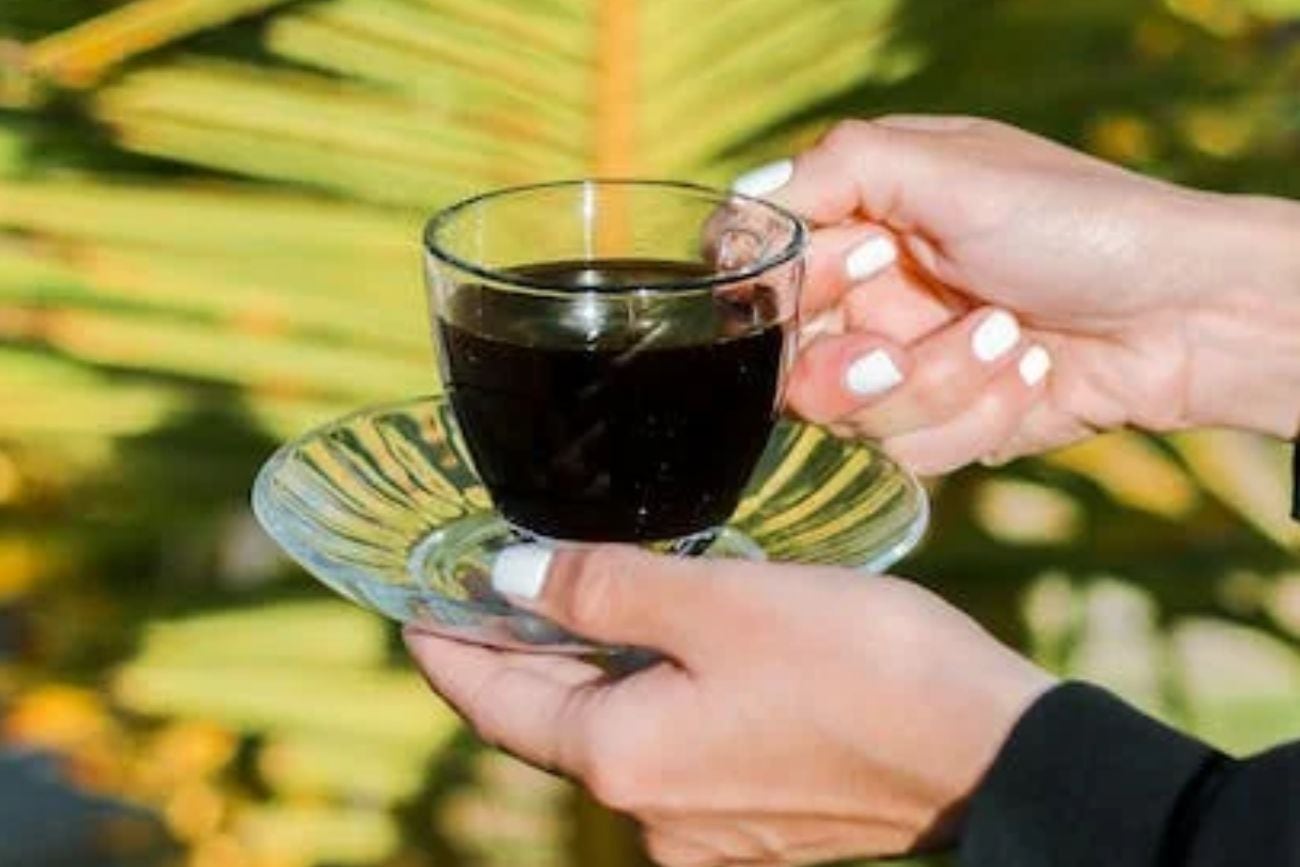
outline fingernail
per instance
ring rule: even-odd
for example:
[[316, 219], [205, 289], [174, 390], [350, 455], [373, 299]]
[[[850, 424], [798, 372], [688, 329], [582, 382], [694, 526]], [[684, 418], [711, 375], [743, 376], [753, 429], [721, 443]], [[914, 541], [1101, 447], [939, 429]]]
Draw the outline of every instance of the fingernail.
[[1018, 371], [1024, 383], [1028, 386], [1033, 387], [1043, 380], [1052, 367], [1052, 361], [1050, 355], [1044, 347], [1035, 345], [1026, 352], [1021, 359], [1018, 366]]
[[991, 362], [1006, 355], [1020, 340], [1020, 330], [1016, 319], [1006, 311], [998, 310], [987, 317], [976, 329], [972, 338], [972, 350], [977, 359], [984, 362]]
[[539, 596], [545, 584], [553, 550], [536, 544], [522, 544], [503, 549], [492, 564], [491, 581], [493, 589], [501, 594], [532, 600]]
[[736, 178], [731, 187], [732, 191], [745, 195], [755, 197], [765, 196], [778, 190], [792, 178], [794, 166], [791, 160], [783, 159], [754, 169]]
[[845, 383], [849, 391], [860, 397], [876, 396], [893, 388], [903, 381], [903, 375], [886, 351], [878, 349], [856, 360], [848, 367], [845, 377]]
[[851, 251], [845, 259], [845, 271], [850, 281], [859, 282], [874, 276], [887, 268], [897, 260], [898, 254], [897, 247], [890, 238], [877, 236], [866, 241]]

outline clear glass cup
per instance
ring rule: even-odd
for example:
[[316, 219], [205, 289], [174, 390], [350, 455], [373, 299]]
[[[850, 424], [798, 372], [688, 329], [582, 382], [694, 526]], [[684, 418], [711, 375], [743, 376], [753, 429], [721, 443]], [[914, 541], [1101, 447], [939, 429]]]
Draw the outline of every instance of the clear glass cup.
[[680, 182], [580, 180], [498, 190], [458, 203], [431, 218], [425, 232], [427, 284], [441, 375], [467, 448], [499, 514], [524, 538], [663, 543], [676, 551], [706, 547], [734, 510], [770, 434], [791, 355], [808, 233], [797, 217], [765, 201]]

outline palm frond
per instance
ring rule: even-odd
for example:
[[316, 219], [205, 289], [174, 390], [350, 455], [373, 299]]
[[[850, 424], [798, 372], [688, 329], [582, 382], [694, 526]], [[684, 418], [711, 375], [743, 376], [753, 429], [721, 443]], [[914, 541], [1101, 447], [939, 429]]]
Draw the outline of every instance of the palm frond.
[[[795, 151], [837, 116], [900, 110], [990, 113], [1168, 176], [1224, 189], [1294, 190], [1297, 70], [1294, 29], [1274, 22], [1300, 14], [1300, 0], [1010, 0], [994, 4], [912, 0], [0, 0], [0, 17], [32, 42], [1, 41], [0, 136], [0, 507], [36, 527], [49, 525], [49, 502], [64, 496], [71, 529], [39, 530], [97, 552], [103, 528], [83, 533], [83, 505], [124, 511], [97, 491], [105, 486], [224, 523], [269, 444], [364, 403], [437, 390], [421, 284], [420, 221], [434, 208], [487, 186], [590, 174], [676, 176], [721, 183], [750, 164]], [[1189, 613], [1233, 619], [1281, 636], [1280, 573], [1300, 539], [1284, 519], [1282, 451], [1238, 436], [1178, 437], [1167, 443], [1123, 433], [992, 476], [978, 469], [945, 482], [932, 543], [912, 565], [1006, 638], [1025, 637], [1064, 673], [1091, 673], [1163, 713], [1179, 706], [1211, 736], [1245, 747], [1294, 723], [1293, 673], [1261, 685], [1232, 669], [1213, 670], [1215, 684], [1249, 683], [1251, 696], [1208, 694], [1194, 676], [1234, 653], [1261, 667], [1294, 651], [1294, 636], [1263, 654], [1181, 622]], [[462, 760], [451, 715], [432, 711], [418, 682], [388, 665], [388, 638], [378, 622], [337, 602], [267, 604], [147, 627], [112, 681], [113, 703], [135, 714], [209, 722], [232, 739], [248, 734], [260, 793], [218, 800], [231, 820], [195, 843], [194, 859], [287, 863], [396, 863], [396, 823], [381, 810], [411, 797], [427, 829], [420, 760], [440, 749], [451, 764]], [[150, 604], [203, 605], [175, 575], [193, 546], [226, 552], [228, 530], [186, 526], [185, 540], [150, 525], [108, 545], [114, 571], [123, 549], [170, 580], [148, 585]], [[82, 626], [94, 615], [82, 586], [49, 621]], [[573, 863], [622, 863], [629, 846], [576, 847]], [[25, 587], [31, 570], [0, 549], [0, 585]], [[79, 548], [60, 569], [103, 577], [111, 572]], [[218, 495], [195, 496], [195, 477], [223, 475]], [[239, 839], [243, 854], [199, 849]], [[1017, 603], [1028, 589], [1034, 611], [1022, 622]], [[112, 593], [138, 592], [135, 572]]]
[[288, 2], [288, 0], [136, 0], [81, 23], [66, 31], [48, 36], [30, 46], [22, 61], [27, 72], [67, 86], [84, 87], [93, 84], [114, 66], [127, 59], [175, 41], [196, 32]]
[[284, 335], [234, 332], [223, 326], [131, 311], [64, 309], [53, 311], [32, 311], [20, 336], [36, 340], [74, 359], [115, 368], [142, 371], [166, 370], [175, 375], [278, 394], [358, 399], [393, 398], [437, 390], [437, 378], [432, 365]]

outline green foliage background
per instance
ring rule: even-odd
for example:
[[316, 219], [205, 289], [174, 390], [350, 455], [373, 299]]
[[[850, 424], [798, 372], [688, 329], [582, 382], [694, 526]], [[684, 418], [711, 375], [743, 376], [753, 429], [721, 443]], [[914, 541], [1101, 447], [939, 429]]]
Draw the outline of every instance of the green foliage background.
[[[359, 404], [436, 390], [424, 321], [416, 237], [422, 215], [456, 196], [490, 185], [593, 173], [674, 176], [721, 183], [742, 168], [795, 149], [836, 117], [897, 111], [978, 113], [1008, 120], [1154, 174], [1225, 191], [1300, 196], [1300, 2], [1282, 0], [303, 0], [5, 0], [0, 6], [0, 736], [11, 746], [52, 749], [76, 786], [144, 804], [161, 816], [172, 844], [163, 860], [197, 866], [639, 864], [628, 829], [562, 785], [478, 748], [408, 671], [385, 624], [331, 599], [278, 558], [252, 525], [244, 502], [253, 471], [278, 440]], [[1281, 446], [1242, 436], [1208, 432], [1157, 441], [1128, 433], [995, 472], [975, 468], [936, 485], [937, 521], [929, 542], [904, 568], [1061, 673], [1092, 678], [1230, 749], [1249, 750], [1300, 732], [1300, 590]], [[137, 863], [156, 841], [123, 832], [106, 836], [124, 863]]]

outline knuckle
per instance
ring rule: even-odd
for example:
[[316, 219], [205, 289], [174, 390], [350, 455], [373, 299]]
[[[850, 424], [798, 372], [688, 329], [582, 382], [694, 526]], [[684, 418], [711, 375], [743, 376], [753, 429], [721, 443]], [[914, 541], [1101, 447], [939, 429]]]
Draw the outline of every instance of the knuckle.
[[646, 853], [654, 863], [663, 867], [710, 867], [724, 863], [724, 861], [696, 848], [681, 842], [675, 837], [664, 834], [647, 834], [644, 838], [643, 843]]
[[908, 125], [927, 116], [921, 114], [906, 112], [890, 112], [875, 117], [871, 122], [881, 127], [891, 128], [895, 128]]
[[844, 119], [836, 122], [824, 133], [819, 142], [819, 146], [828, 151], [834, 152], [851, 151], [859, 147], [868, 136], [872, 134], [872, 126], [870, 122], [858, 119]]
[[978, 135], [1008, 128], [1005, 124], [980, 116], [965, 114], [923, 114], [893, 113], [877, 119], [880, 124], [895, 128], [911, 129], [960, 137]]
[[958, 365], [932, 363], [928, 365], [918, 365], [911, 374], [910, 389], [918, 411], [917, 415], [929, 424], [936, 424], [947, 420], [963, 407], [981, 396], [983, 384], [972, 377], [970, 368]]
[[660, 867], [682, 867], [680, 848], [671, 838], [660, 834], [646, 834], [643, 840], [645, 850], [651, 861]]
[[869, 437], [870, 433], [868, 429], [854, 419], [847, 419], [826, 425], [827, 430], [838, 439], [849, 440]]
[[591, 794], [599, 803], [618, 812], [633, 813], [644, 803], [640, 780], [622, 764], [606, 763], [592, 763], [584, 779], [584, 783]]
[[907, 671], [913, 666], [924, 667], [932, 656], [934, 636], [941, 607], [936, 606], [936, 597], [912, 581], [899, 578], [888, 578], [875, 582], [864, 591], [871, 595], [872, 610], [879, 612], [878, 628], [873, 639], [889, 650], [891, 663], [897, 671]]
[[981, 429], [987, 438], [995, 437], [999, 439], [1005, 434], [1008, 424], [1014, 417], [1014, 413], [1019, 410], [1024, 393], [1018, 388], [1021, 384], [1017, 373], [1011, 372], [1008, 378], [1014, 378], [1015, 386], [1008, 387], [1006, 381], [989, 383], [978, 396], [970, 411], [982, 420]]
[[950, 129], [959, 133], [976, 133], [988, 131], [1003, 126], [998, 122], [982, 116], [963, 114], [944, 115]]
[[1013, 130], [1020, 132], [1004, 122], [980, 116], [964, 116], [960, 119], [964, 122], [964, 132], [979, 136], [997, 136]]
[[645, 739], [638, 736], [634, 726], [621, 726], [616, 719], [606, 717], [603, 725], [585, 731], [585, 747], [580, 776], [594, 797], [604, 805], [621, 812], [634, 813], [652, 808], [654, 800], [650, 775], [645, 772], [646, 762], [643, 751]]
[[897, 463], [905, 467], [918, 476], [926, 478], [937, 474], [942, 471], [936, 468], [940, 465], [934, 458], [930, 451], [922, 447], [918, 448], [914, 443], [914, 438], [906, 434], [896, 437], [884, 438], [880, 443], [882, 450]]
[[785, 405], [789, 411], [807, 421], [818, 423], [831, 423], [844, 413], [837, 404], [842, 403], [832, 370], [832, 362], [815, 356], [823, 354], [814, 352], [811, 356], [800, 358], [793, 369], [786, 388]]

